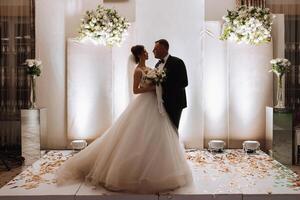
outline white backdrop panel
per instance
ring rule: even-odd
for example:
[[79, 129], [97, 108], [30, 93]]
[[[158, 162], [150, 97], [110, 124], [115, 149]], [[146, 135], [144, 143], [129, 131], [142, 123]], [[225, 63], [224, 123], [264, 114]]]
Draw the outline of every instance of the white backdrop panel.
[[68, 84], [67, 101], [68, 109], [67, 113], [68, 119], [68, 139], [94, 139], [106, 130], [112, 124], [112, 96], [113, 92], [112, 83], [112, 50], [111, 48], [93, 44], [92, 42], [87, 41], [82, 43], [69, 39], [68, 42], [68, 62], [67, 66]]
[[[41, 59], [43, 63], [43, 71], [41, 76], [38, 80], [37, 87], [37, 103], [39, 107], [47, 107], [47, 130], [48, 134], [46, 139], [47, 144], [41, 148], [60, 149], [67, 147], [67, 112], [66, 98], [67, 94], [66, 77], [66, 50], [66, 38], [72, 38], [78, 35], [78, 31], [80, 20], [83, 16], [86, 10], [95, 9], [99, 3], [103, 3], [103, 0], [36, 0], [36, 57]], [[130, 6], [134, 4], [134, 0], [128, 1], [112, 1], [108, 3], [109, 7], [114, 7], [131, 20], [134, 20], [135, 14], [134, 7]], [[133, 9], [127, 9], [128, 6]]]
[[36, 16], [35, 20], [36, 26], [36, 57], [42, 60], [43, 64], [43, 67], [41, 75], [37, 80], [37, 103], [38, 107], [47, 107], [47, 133], [45, 145], [41, 147], [44, 149], [47, 148], [51, 149], [56, 148], [65, 148], [67, 139], [66, 136], [66, 87], [65, 82], [66, 70], [65, 65], [66, 59], [65, 46], [65, 29], [66, 25], [65, 18], [65, 10], [64, 1], [58, 0], [54, 0], [50, 1], [46, 0], [37, 0], [35, 5], [36, 7]]
[[136, 64], [131, 56], [131, 46], [136, 43], [136, 36], [135, 25], [136, 24], [132, 23], [128, 31], [128, 35], [123, 43], [120, 47], [113, 47], [112, 52], [113, 82], [113, 121], [115, 121], [120, 114], [121, 114], [128, 104], [133, 98], [136, 95], [133, 95], [133, 73], [135, 69]]
[[150, 59], [148, 65], [153, 67], [157, 61], [153, 58], [152, 50], [154, 46], [154, 42], [159, 39], [164, 38], [168, 40], [170, 44], [170, 54], [179, 57], [183, 59], [187, 67], [189, 81], [189, 85], [187, 88], [187, 94], [188, 108], [184, 109], [179, 129], [180, 137], [188, 147], [203, 147], [202, 114], [202, 61], [202, 46], [200, 36], [200, 34], [204, 24], [204, 0], [189, 0], [188, 2], [180, 0], [150, 0], [136, 0], [136, 20], [137, 42], [145, 45], [145, 46], [149, 52]]
[[204, 44], [204, 50], [203, 79], [203, 90], [204, 130], [204, 145], [207, 147], [208, 140], [215, 139], [219, 139], [223, 140], [227, 142], [228, 136], [228, 77], [227, 62], [226, 42], [219, 40], [219, 36], [221, 32], [222, 26], [222, 22], [218, 21], [210, 21], [205, 23], [205, 27], [206, 31], [203, 32]]
[[265, 112], [265, 106], [272, 106], [272, 94], [273, 88], [272, 73], [268, 72], [271, 67], [269, 62], [273, 56], [272, 42], [266, 44], [255, 46], [247, 45], [243, 43], [239, 44], [232, 42], [228, 42], [229, 66], [229, 128], [230, 148], [241, 148], [243, 140], [257, 140], [264, 146], [265, 132], [265, 121], [266, 117]]

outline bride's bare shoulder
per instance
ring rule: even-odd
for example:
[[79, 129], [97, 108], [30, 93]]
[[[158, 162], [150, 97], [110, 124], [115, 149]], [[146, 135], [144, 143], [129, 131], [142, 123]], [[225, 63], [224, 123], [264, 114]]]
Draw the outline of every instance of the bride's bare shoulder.
[[141, 68], [139, 67], [135, 67], [135, 71], [134, 69], [135, 73], [137, 71], [141, 71]]
[[146, 74], [153, 69], [147, 66], [146, 66], [142, 68], [140, 67], [136, 67], [134, 73], [137, 74], [135, 73], [140, 74], [141, 73], [142, 74]]
[[141, 74], [143, 72], [142, 69], [141, 69], [138, 67], [136, 67], [134, 71], [134, 74]]

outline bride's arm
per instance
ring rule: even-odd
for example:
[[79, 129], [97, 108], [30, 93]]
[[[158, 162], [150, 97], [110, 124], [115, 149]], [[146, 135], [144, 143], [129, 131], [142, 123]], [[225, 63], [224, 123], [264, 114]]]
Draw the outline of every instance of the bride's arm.
[[155, 91], [155, 86], [151, 85], [152, 86], [140, 88], [139, 86], [142, 76], [142, 72], [140, 70], [136, 70], [134, 73], [134, 78], [133, 89], [133, 93], [136, 94], [148, 92], [153, 91]]

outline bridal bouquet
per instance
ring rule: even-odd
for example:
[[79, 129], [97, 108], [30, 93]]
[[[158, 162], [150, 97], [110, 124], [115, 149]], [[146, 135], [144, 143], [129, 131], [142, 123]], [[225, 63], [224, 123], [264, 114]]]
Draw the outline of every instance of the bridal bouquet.
[[41, 66], [42, 62], [40, 60], [34, 59], [27, 59], [24, 64], [25, 65], [27, 66], [27, 74], [33, 76], [40, 76], [41, 72]]
[[274, 72], [275, 74], [279, 76], [283, 76], [285, 73], [289, 71], [289, 67], [291, 64], [289, 60], [284, 58], [275, 58], [277, 59], [273, 59], [269, 62], [272, 64], [272, 70], [271, 68], [270, 72]]
[[273, 16], [268, 8], [251, 7], [253, 6], [248, 7], [243, 5], [237, 8], [237, 10], [229, 11], [227, 15], [222, 18], [225, 20], [222, 33], [220, 37], [221, 40], [225, 40], [229, 39], [233, 40], [237, 42], [244, 42], [248, 44], [256, 45], [265, 43], [271, 41], [271, 26], [273, 22], [274, 14]]
[[151, 81], [152, 83], [156, 85], [160, 85], [161, 83], [165, 81], [166, 77], [166, 73], [164, 69], [161, 69], [155, 68], [151, 70], [146, 74], [146, 79]]
[[79, 34], [80, 34], [79, 39], [89, 38], [98, 43], [109, 46], [120, 45], [124, 39], [124, 37], [130, 24], [126, 19], [118, 14], [116, 10], [112, 9], [104, 8], [103, 6], [99, 5], [96, 10], [87, 11], [85, 16], [82, 20], [80, 27]]

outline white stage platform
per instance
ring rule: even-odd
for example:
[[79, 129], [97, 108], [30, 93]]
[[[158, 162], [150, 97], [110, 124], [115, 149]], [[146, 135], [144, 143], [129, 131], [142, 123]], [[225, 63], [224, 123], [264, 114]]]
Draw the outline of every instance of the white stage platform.
[[57, 186], [54, 176], [54, 172], [67, 158], [71, 156], [71, 151], [51, 151], [38, 161], [0, 189], [0, 200], [35, 200], [40, 199], [45, 200], [49, 200], [53, 199], [58, 200], [92, 200], [96, 199], [105, 200], [113, 200], [117, 199], [128, 200], [170, 200], [168, 199], [181, 200], [185, 199], [194, 200], [259, 200], [265, 199], [272, 200], [300, 200], [300, 180], [298, 176], [290, 170], [276, 161], [272, 160], [269, 156], [260, 151], [256, 154], [246, 154], [241, 150], [226, 150], [224, 153], [216, 154], [211, 153], [205, 150], [190, 150], [186, 154], [193, 172], [194, 183], [188, 186], [172, 191], [155, 195], [141, 195], [111, 192], [106, 190], [101, 187], [96, 187], [83, 183], [78, 182], [67, 186]]

